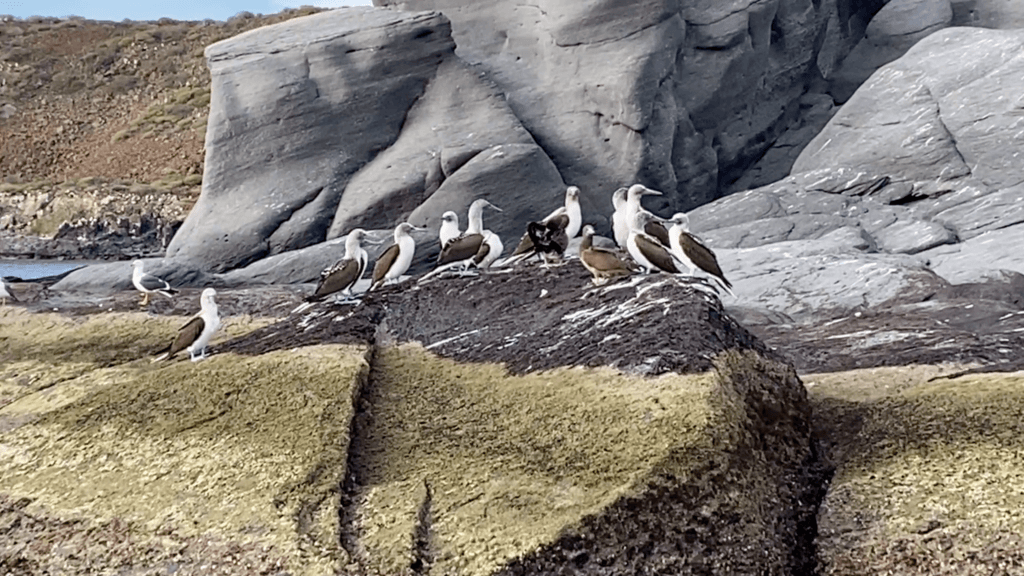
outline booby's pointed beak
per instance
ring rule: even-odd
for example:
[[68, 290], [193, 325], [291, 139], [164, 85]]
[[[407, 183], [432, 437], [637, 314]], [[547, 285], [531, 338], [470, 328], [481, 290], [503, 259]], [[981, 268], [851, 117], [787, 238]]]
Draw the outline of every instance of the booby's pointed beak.
[[658, 196], [662, 195], [662, 192], [660, 191], [655, 190], [651, 189], [645, 187], [641, 193], [641, 195], [658, 195]]
[[497, 211], [502, 212], [503, 210], [488, 201], [485, 200], [486, 205], [491, 208]]

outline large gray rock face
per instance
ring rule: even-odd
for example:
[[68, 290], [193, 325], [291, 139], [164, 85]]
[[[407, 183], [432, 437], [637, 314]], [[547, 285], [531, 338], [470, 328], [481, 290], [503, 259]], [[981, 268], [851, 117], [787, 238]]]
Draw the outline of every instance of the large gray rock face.
[[207, 47], [207, 56], [212, 76], [212, 97], [203, 188], [199, 201], [168, 248], [168, 257], [188, 258], [214, 271], [237, 267], [257, 259], [325, 240], [335, 207], [352, 175], [398, 137], [408, 109], [421, 94], [446, 54], [454, 49], [444, 17], [437, 13], [399, 14], [366, 9], [327, 12], [252, 31]]
[[824, 131], [809, 144], [796, 163], [793, 175], [772, 185], [726, 197], [692, 211], [693, 227], [717, 250], [725, 272], [735, 283], [740, 306], [801, 320], [928, 299], [950, 289], [950, 285], [1001, 282], [1009, 275], [1024, 273], [1024, 258], [1016, 247], [1024, 235], [1024, 134], [1021, 130], [1024, 104], [1024, 32], [952, 28], [935, 33], [915, 46], [906, 56], [878, 71], [835, 116]]
[[[494, 220], [488, 227], [503, 235], [519, 235], [526, 222], [541, 217], [564, 196], [565, 185], [554, 165], [510, 110], [499, 90], [455, 56], [448, 19], [436, 12], [409, 13], [359, 8], [331, 11], [259, 29], [210, 46], [206, 52], [213, 78], [205, 173], [201, 198], [167, 250], [170, 258], [189, 260], [207, 271], [220, 272], [243, 267], [257, 260], [312, 246], [344, 235], [353, 228], [382, 229], [412, 217], [416, 224], [434, 227], [445, 210], [464, 211], [476, 196], [489, 196], [496, 204], [519, 207], [512, 217]], [[293, 270], [298, 278], [308, 278], [311, 268], [335, 250], [326, 247], [303, 254], [297, 267], [270, 263], [254, 277], [279, 279], [285, 270]]]
[[719, 2], [650, 0], [641, 3], [609, 0], [578, 2], [546, 0], [530, 5], [463, 0], [376, 0], [374, 4], [411, 10], [438, 9], [451, 18], [459, 56], [485, 70], [505, 91], [511, 108], [550, 157], [567, 183], [579, 185], [592, 204], [608, 211], [610, 193], [619, 186], [639, 181], [668, 193], [663, 204], [675, 208], [691, 208], [718, 196], [721, 183], [728, 183], [763, 152], [796, 114], [814, 68], [821, 34], [837, 11], [836, 3], [789, 0]]

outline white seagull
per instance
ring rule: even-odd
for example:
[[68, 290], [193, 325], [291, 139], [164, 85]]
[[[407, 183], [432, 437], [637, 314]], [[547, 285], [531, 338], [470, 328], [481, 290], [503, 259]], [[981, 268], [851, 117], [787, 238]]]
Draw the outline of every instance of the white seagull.
[[142, 260], [136, 260], [132, 262], [133, 269], [132, 282], [136, 289], [144, 294], [143, 300], [139, 304], [143, 307], [149, 303], [149, 298], [151, 293], [156, 292], [164, 295], [170, 297], [178, 291], [170, 286], [167, 282], [157, 277], [143, 271], [144, 263]]

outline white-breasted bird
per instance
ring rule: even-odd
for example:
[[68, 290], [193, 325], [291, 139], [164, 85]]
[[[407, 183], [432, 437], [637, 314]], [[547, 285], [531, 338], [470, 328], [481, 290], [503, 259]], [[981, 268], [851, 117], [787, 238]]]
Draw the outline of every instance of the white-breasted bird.
[[218, 313], [218, 308], [214, 298], [217, 292], [212, 288], [205, 288], [201, 294], [200, 300], [201, 310], [179, 329], [178, 333], [171, 345], [159, 352], [163, 354], [155, 358], [153, 362], [171, 359], [174, 355], [182, 350], [187, 350], [191, 361], [195, 362], [206, 358], [206, 349], [215, 332], [219, 329], [221, 323]]
[[423, 228], [418, 228], [407, 222], [403, 222], [397, 226], [394, 232], [394, 243], [383, 252], [375, 263], [372, 274], [372, 282], [368, 291], [379, 288], [389, 281], [396, 280], [407, 271], [411, 264], [415, 250], [415, 240], [409, 233]]
[[457, 214], [453, 211], [446, 211], [442, 216], [442, 222], [439, 229], [439, 243], [442, 248], [449, 242], [460, 236], [462, 233], [459, 227], [459, 222]]
[[8, 298], [18, 303], [18, 299], [14, 295], [12, 290], [7, 282], [6, 278], [0, 277], [0, 302], [2, 302], [2, 305], [6, 305]]
[[[661, 218], [643, 208], [641, 202], [642, 196], [655, 195], [663, 195], [660, 191], [650, 189], [640, 184], [634, 184], [626, 191], [625, 202], [620, 204], [613, 216], [613, 230], [616, 242], [620, 247], [624, 248], [634, 223], [636, 214], [645, 212], [649, 217], [646, 221], [644, 232], [661, 242], [667, 247], [669, 243], [668, 233]], [[615, 199], [613, 195], [613, 204]]]
[[166, 281], [144, 271], [144, 262], [141, 260], [135, 260], [131, 263], [133, 268], [132, 281], [135, 288], [144, 294], [140, 306], [145, 307], [149, 302], [150, 295], [155, 292], [170, 297], [179, 291], [170, 286]]
[[320, 279], [314, 293], [305, 299], [309, 302], [321, 301], [331, 294], [341, 291], [347, 297], [351, 297], [351, 289], [363, 275], [368, 265], [368, 254], [361, 246], [361, 242], [366, 236], [365, 230], [357, 228], [347, 234], [345, 245], [345, 252], [343, 258], [321, 272]]
[[446, 269], [460, 266], [465, 271], [472, 262], [484, 243], [485, 233], [490, 231], [485, 230], [483, 226], [483, 208], [488, 207], [501, 212], [502, 210], [485, 199], [476, 199], [470, 206], [468, 214], [468, 222], [466, 231], [460, 235], [444, 244], [437, 260], [438, 267]]
[[683, 213], [676, 213], [670, 221], [672, 224], [669, 230], [670, 247], [674, 255], [683, 265], [687, 267], [691, 276], [699, 269], [711, 276], [730, 294], [734, 296], [731, 283], [726, 279], [713, 251], [698, 238], [689, 231], [689, 217]]
[[679, 262], [669, 248], [651, 235], [645, 232], [645, 227], [656, 217], [645, 211], [638, 211], [633, 218], [632, 224], [626, 244], [627, 251], [637, 264], [644, 269], [645, 273], [649, 273], [655, 270], [676, 274], [680, 273]]

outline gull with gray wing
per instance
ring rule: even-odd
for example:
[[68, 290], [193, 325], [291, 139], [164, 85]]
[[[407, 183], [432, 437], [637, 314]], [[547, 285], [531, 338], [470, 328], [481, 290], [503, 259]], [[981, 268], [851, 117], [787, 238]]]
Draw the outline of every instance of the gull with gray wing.
[[166, 281], [144, 271], [144, 262], [141, 260], [135, 260], [132, 264], [133, 269], [132, 282], [135, 288], [145, 295], [139, 305], [143, 307], [149, 304], [150, 295], [155, 292], [170, 297], [179, 291], [170, 286]]

